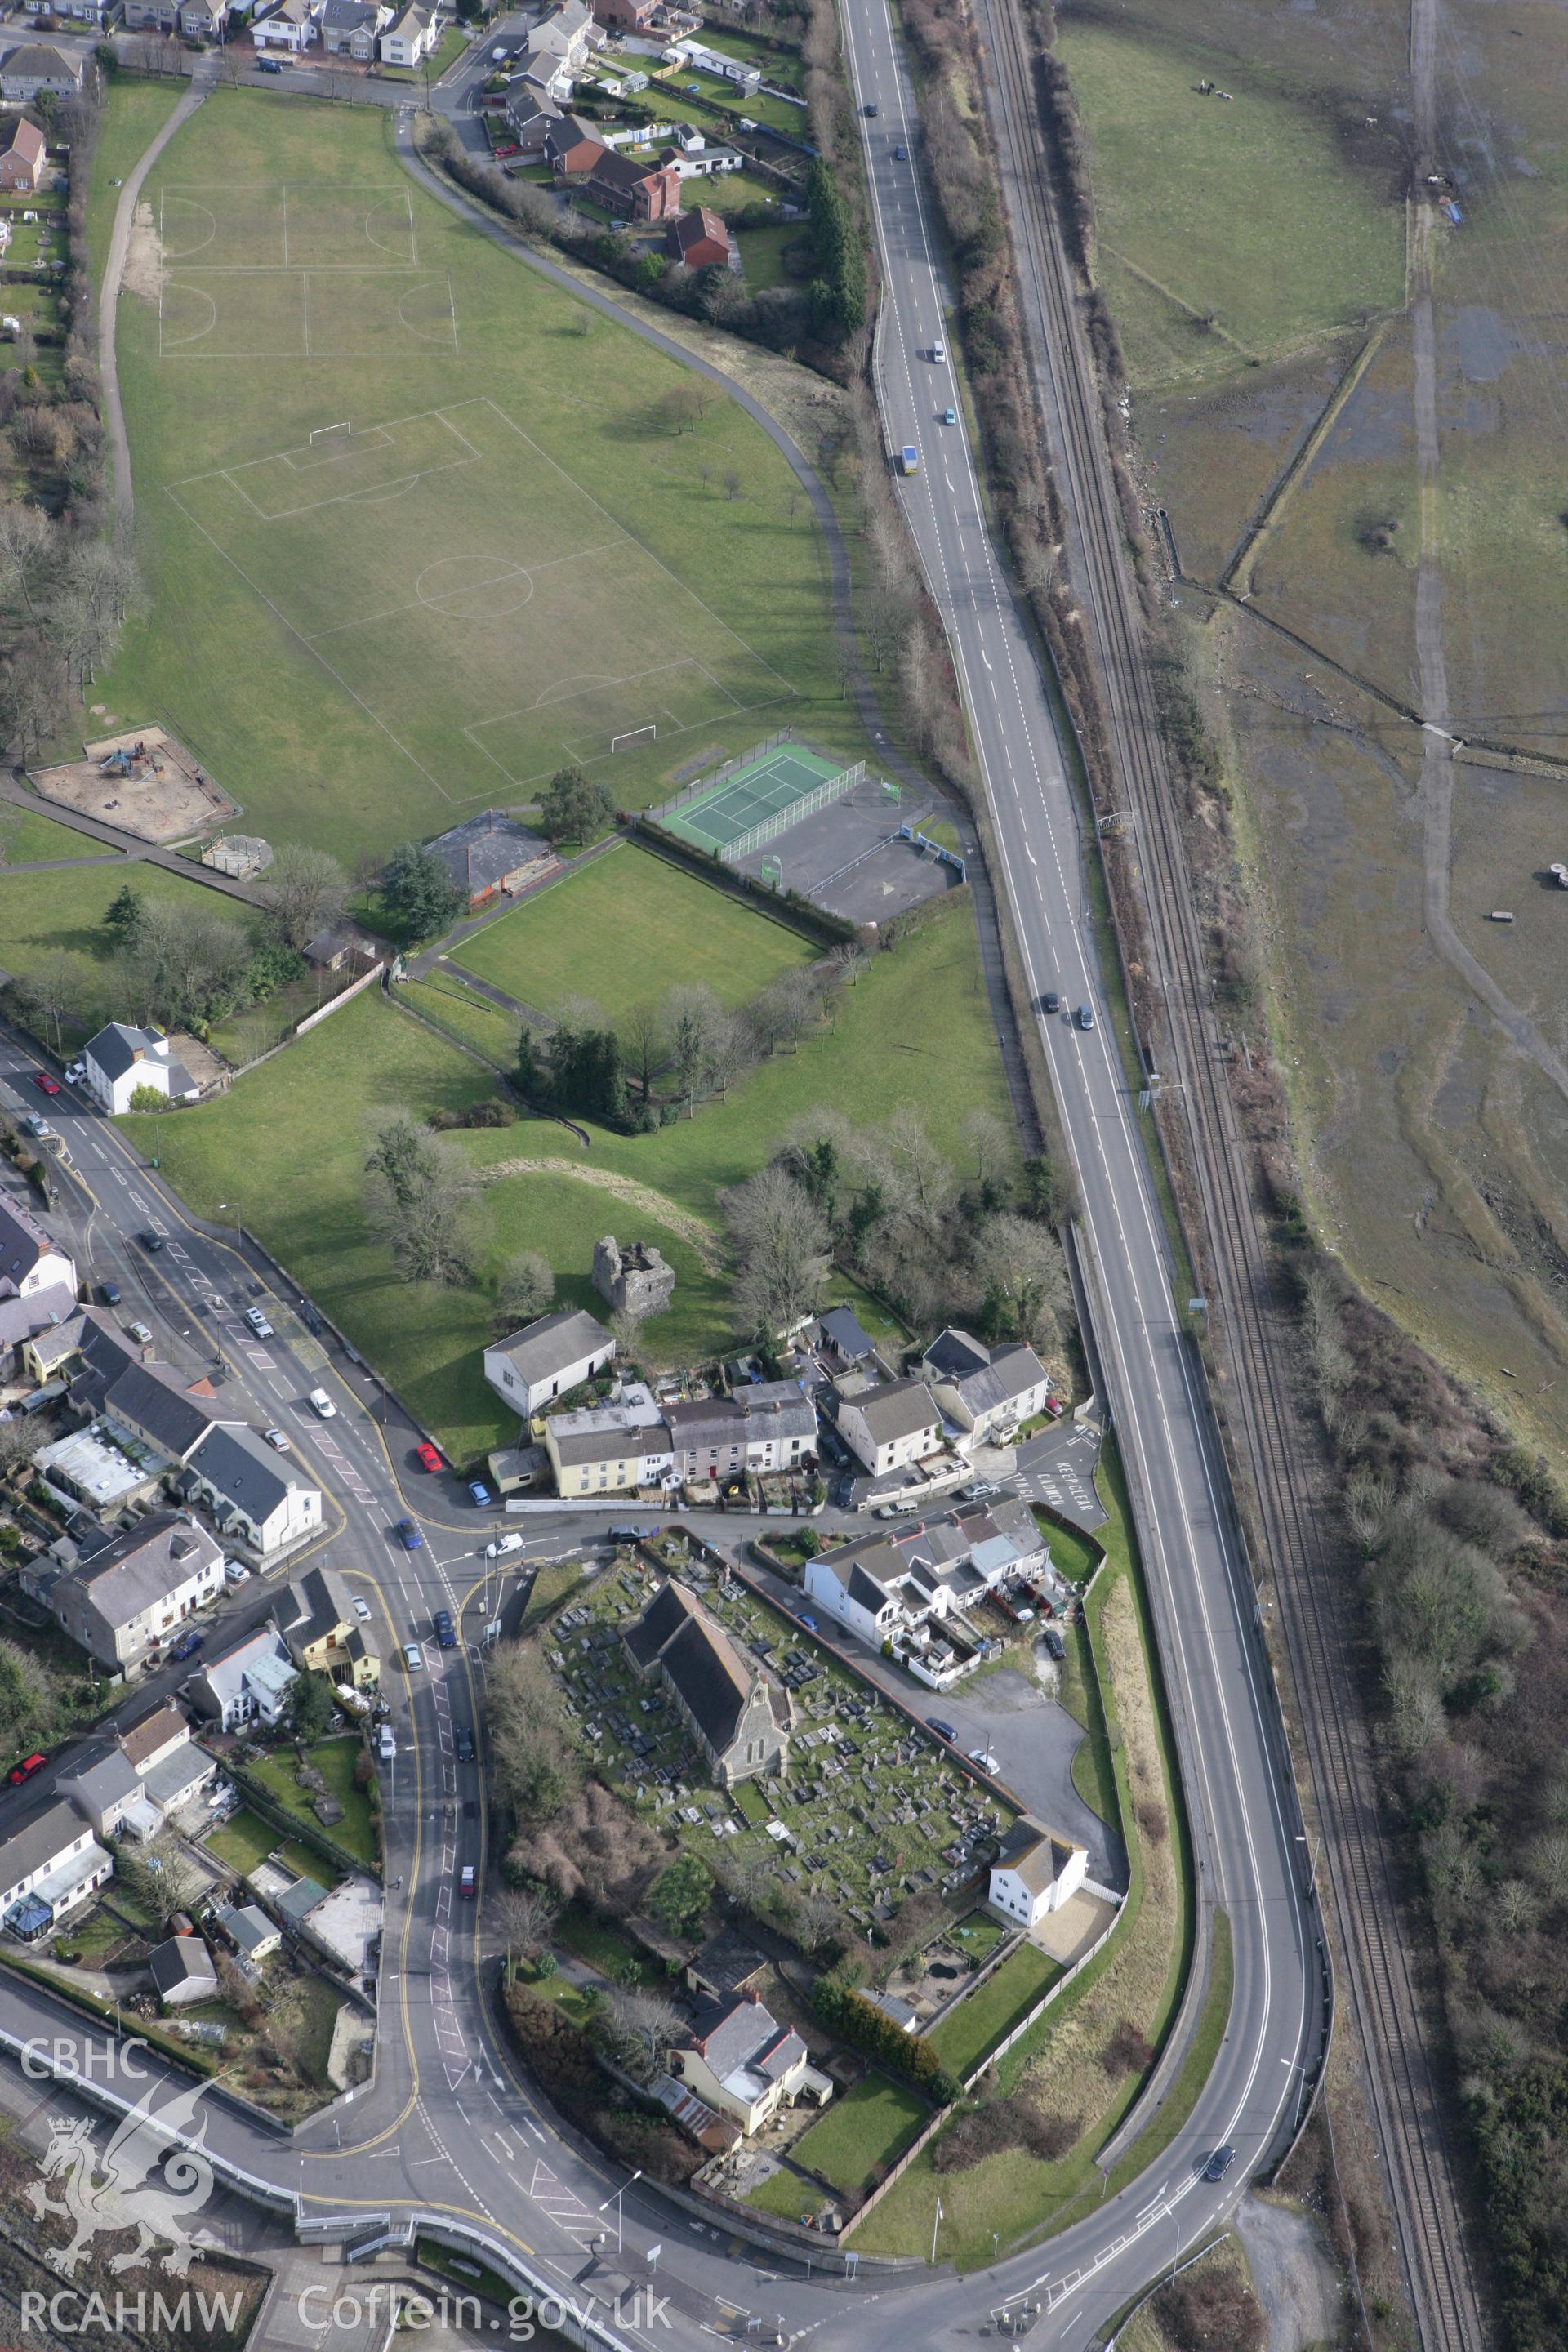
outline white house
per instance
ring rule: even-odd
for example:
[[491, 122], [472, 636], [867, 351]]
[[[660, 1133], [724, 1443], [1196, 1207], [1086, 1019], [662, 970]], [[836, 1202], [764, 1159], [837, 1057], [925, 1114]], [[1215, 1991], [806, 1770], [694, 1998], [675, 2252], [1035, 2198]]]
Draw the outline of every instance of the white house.
[[74, 1307], [78, 1278], [75, 1262], [19, 1200], [0, 1200], [0, 1297], [30, 1297], [45, 1290], [64, 1288]]
[[64, 1629], [107, 1669], [122, 1669], [223, 1591], [223, 1555], [208, 1532], [180, 1515], [165, 1511], [142, 1519], [76, 1566], [54, 1578], [46, 1602]]
[[988, 1898], [990, 1905], [1014, 1924], [1030, 1929], [1049, 1913], [1060, 1908], [1084, 1882], [1089, 1856], [1085, 1848], [1021, 1816], [990, 1874]]
[[925, 1384], [919, 1380], [904, 1379], [871, 1387], [841, 1400], [837, 1418], [838, 1433], [866, 1469], [876, 1476], [918, 1462], [938, 1450], [942, 1442], [942, 1414]]
[[932, 1342], [921, 1362], [937, 1402], [970, 1444], [1005, 1443], [1021, 1426], [1042, 1412], [1052, 1389], [1044, 1367], [1032, 1347], [1011, 1342], [991, 1349], [964, 1331], [949, 1327]]
[[615, 1359], [616, 1340], [594, 1318], [584, 1311], [567, 1309], [548, 1314], [483, 1351], [484, 1376], [490, 1386], [524, 1419], [541, 1411], [545, 1404], [580, 1386]]
[[247, 1427], [236, 1424], [215, 1424], [195, 1448], [174, 1485], [183, 1499], [206, 1508], [227, 1543], [240, 1542], [265, 1558], [275, 1556], [299, 1542], [323, 1524], [321, 1493], [300, 1475], [289, 1457], [279, 1455]]
[[806, 1562], [804, 1580], [806, 1596], [872, 1645], [909, 1633], [978, 1601], [1010, 1576], [1031, 1574], [1047, 1562], [1048, 1549], [1026, 1503], [1012, 1498], [855, 1538]]
[[128, 1110], [132, 1096], [144, 1086], [174, 1100], [195, 1100], [200, 1090], [182, 1064], [171, 1056], [167, 1037], [156, 1028], [137, 1028], [111, 1022], [90, 1039], [84, 1050], [87, 1085], [104, 1110], [117, 1115]]
[[299, 1673], [277, 1628], [269, 1624], [258, 1630], [227, 1652], [206, 1662], [191, 1679], [188, 1696], [200, 1714], [214, 1720], [220, 1730], [230, 1731], [253, 1719], [269, 1727], [279, 1720], [289, 1687]]
[[18, 1935], [30, 1938], [46, 1931], [112, 1875], [112, 1860], [98, 1843], [88, 1822], [74, 1806], [60, 1799], [0, 1844], [0, 1921]]
[[709, 73], [731, 83], [744, 93], [755, 91], [762, 79], [760, 68], [751, 62], [711, 48], [695, 38], [683, 38], [671, 44], [663, 53], [664, 62]]
[[410, 0], [379, 36], [380, 58], [384, 65], [409, 69], [414, 68], [436, 48], [437, 26], [434, 7], [418, 5], [418, 0]]
[[127, 1823], [127, 1816], [136, 1809], [148, 1810], [141, 1779], [117, 1745], [108, 1743], [84, 1750], [58, 1779], [57, 1794], [72, 1801], [87, 1818], [99, 1838], [106, 1840], [118, 1834]]
[[45, 43], [20, 45], [7, 51], [0, 61], [0, 96], [10, 104], [30, 104], [45, 91], [64, 99], [75, 97], [80, 89], [83, 68], [81, 59]]
[[251, 23], [252, 42], [258, 51], [280, 49], [298, 56], [319, 40], [318, 0], [271, 0], [269, 5], [258, 11]]

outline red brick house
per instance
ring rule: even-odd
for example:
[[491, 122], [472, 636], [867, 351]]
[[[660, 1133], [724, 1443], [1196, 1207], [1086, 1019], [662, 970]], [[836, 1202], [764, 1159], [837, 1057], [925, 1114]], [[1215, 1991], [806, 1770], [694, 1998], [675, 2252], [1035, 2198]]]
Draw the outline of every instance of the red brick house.
[[672, 217], [679, 208], [679, 178], [675, 169], [662, 164], [639, 162], [606, 149], [594, 167], [587, 193], [608, 208], [639, 223]]
[[709, 267], [728, 267], [730, 256], [730, 236], [723, 220], [707, 206], [696, 206], [671, 222], [665, 237], [666, 251], [673, 260], [694, 271]]
[[31, 193], [38, 189], [47, 160], [46, 140], [37, 125], [18, 116], [0, 121], [0, 187], [9, 191]]
[[592, 0], [592, 12], [595, 21], [608, 31], [618, 34], [642, 34], [647, 32], [654, 18], [661, 10], [664, 0]]
[[575, 176], [593, 172], [608, 151], [589, 125], [577, 116], [566, 115], [544, 131], [543, 152], [557, 176]]

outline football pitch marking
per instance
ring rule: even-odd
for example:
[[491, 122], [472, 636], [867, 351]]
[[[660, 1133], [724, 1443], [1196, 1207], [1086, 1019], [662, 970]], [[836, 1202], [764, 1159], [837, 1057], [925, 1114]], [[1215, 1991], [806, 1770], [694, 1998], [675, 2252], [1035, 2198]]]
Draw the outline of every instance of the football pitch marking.
[[[292, 268], [361, 269], [376, 266], [355, 242], [361, 236], [371, 252], [388, 256], [382, 268], [410, 270], [419, 265], [410, 190], [395, 184], [345, 183], [261, 184], [243, 186], [177, 183], [160, 192], [158, 234], [166, 264], [187, 259], [217, 243], [221, 226], [236, 233], [235, 251], [247, 257], [224, 257], [209, 266], [235, 273], [263, 274]], [[341, 258], [324, 259], [308, 252], [289, 251], [291, 217], [297, 244], [315, 232], [312, 212], [343, 215], [327, 224], [332, 239], [342, 247]], [[193, 244], [174, 242], [181, 214], [199, 214], [206, 227]], [[276, 243], [266, 258], [270, 226], [265, 215], [273, 204], [278, 207]], [[384, 225], [377, 221], [383, 212], [392, 216]]]
[[[572, 756], [596, 761], [637, 736], [675, 735], [796, 698], [796, 689], [710, 606], [489, 396], [475, 397], [352, 431], [323, 444], [315, 432], [338, 435], [337, 425], [316, 428], [304, 445], [205, 472], [164, 487], [183, 515], [289, 634], [450, 806], [470, 805], [481, 799], [483, 787], [456, 793], [437, 778], [323, 651], [325, 638], [353, 634], [422, 608], [445, 621], [499, 622], [531, 603], [542, 575], [630, 544], [671, 584], [773, 689], [752, 700], [740, 700], [697, 654], [686, 653], [653, 667], [554, 678], [531, 701], [462, 722], [462, 736], [515, 787], [547, 777], [557, 754], [539, 747], [542, 764], [521, 774], [480, 739], [487, 732], [555, 709], [567, 719], [575, 702], [587, 721], [595, 697], [616, 698], [639, 688], [638, 708], [622, 710], [560, 743]], [[374, 504], [406, 495], [430, 476], [502, 460], [474, 444], [454, 420], [466, 410], [483, 412], [518, 441], [534, 463], [555, 474], [608, 530], [604, 540], [526, 566], [500, 550], [437, 559], [410, 576], [404, 600], [384, 611], [310, 634], [250, 575], [181, 494], [217, 481], [236, 494], [258, 526], [289, 521], [338, 504]], [[401, 440], [416, 440], [417, 427], [431, 428], [431, 451], [456, 444], [460, 454], [437, 457], [377, 481], [333, 488], [320, 497], [270, 509], [238, 478], [276, 469], [304, 488], [310, 477], [379, 456], [396, 465]], [[676, 688], [701, 681], [704, 708], [686, 718]]]

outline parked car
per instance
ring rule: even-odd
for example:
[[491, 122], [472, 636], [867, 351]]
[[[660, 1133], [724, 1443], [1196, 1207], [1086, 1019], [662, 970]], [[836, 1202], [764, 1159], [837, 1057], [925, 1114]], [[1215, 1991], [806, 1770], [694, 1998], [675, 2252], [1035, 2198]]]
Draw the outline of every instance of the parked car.
[[416, 1458], [421, 1468], [429, 1473], [438, 1473], [444, 1466], [442, 1456], [435, 1445], [427, 1441], [420, 1444], [416, 1450]]
[[226, 1559], [224, 1566], [225, 1581], [235, 1588], [250, 1579], [252, 1570], [241, 1562], [232, 1559]]
[[12, 1768], [6, 1777], [12, 1786], [22, 1786], [44, 1768], [47, 1759], [44, 1753], [37, 1751]]
[[422, 1668], [424, 1663], [420, 1647], [417, 1643], [408, 1643], [404, 1646], [403, 1654], [405, 1669], [410, 1675]]
[[1237, 2152], [1233, 2145], [1226, 2145], [1215, 2150], [1203, 2168], [1203, 2177], [1205, 2180], [1216, 2182], [1224, 2179], [1234, 2163]]
[[433, 1612], [432, 1624], [439, 1648], [449, 1649], [456, 1645], [457, 1637], [450, 1612], [443, 1608]]
[[280, 1454], [288, 1454], [291, 1449], [291, 1443], [286, 1433], [276, 1427], [264, 1431], [265, 1441]]
[[150, 1254], [155, 1254], [163, 1248], [163, 1237], [149, 1229], [138, 1234], [137, 1238], [142, 1248]]
[[205, 1635], [200, 1631], [193, 1630], [184, 1634], [169, 1652], [170, 1661], [181, 1663], [195, 1655], [205, 1645]]
[[454, 1738], [456, 1759], [459, 1762], [472, 1762], [475, 1757], [475, 1747], [471, 1734], [465, 1727], [459, 1726], [455, 1728]]
[[24, 1118], [22, 1123], [26, 1130], [37, 1140], [51, 1137], [56, 1133], [47, 1119], [39, 1114], [29, 1114]]
[[1078, 1027], [1082, 1031], [1091, 1031], [1094, 1026], [1094, 1014], [1091, 1007], [1087, 1004], [1082, 1004], [1078, 1008], [1075, 1017]]
[[421, 1530], [415, 1519], [411, 1517], [404, 1517], [395, 1524], [393, 1531], [405, 1550], [411, 1552], [423, 1548], [425, 1540]]
[[474, 1504], [480, 1507], [487, 1507], [491, 1504], [492, 1498], [489, 1489], [482, 1481], [474, 1480], [468, 1483], [468, 1491]]
[[515, 1553], [523, 1549], [525, 1538], [521, 1534], [515, 1533], [497, 1537], [485, 1547], [484, 1557], [493, 1559]]
[[803, 1627], [814, 1633], [819, 1631], [817, 1621], [811, 1615], [802, 1612], [799, 1616], [799, 1622]]
[[352, 1596], [353, 1605], [355, 1614], [362, 1622], [370, 1622], [372, 1615], [370, 1605], [360, 1595]]
[[82, 1083], [86, 1076], [86, 1066], [84, 1061], [78, 1060], [73, 1062], [67, 1067], [65, 1075], [67, 1082], [75, 1085]]
[[1047, 1627], [1042, 1630], [1041, 1639], [1049, 1655], [1057, 1662], [1064, 1662], [1066, 1655], [1065, 1643], [1062, 1635], [1053, 1627]]
[[121, 1304], [121, 1293], [118, 1285], [111, 1281], [103, 1281], [99, 1286], [100, 1299], [103, 1304], [111, 1307]]
[[125, 1327], [128, 1336], [143, 1347], [153, 1344], [153, 1334], [150, 1327], [140, 1321], [132, 1321]]
[[274, 1328], [265, 1314], [258, 1308], [249, 1308], [245, 1311], [245, 1319], [256, 1336], [264, 1339], [274, 1337]]
[[265, 58], [258, 58], [255, 62], [255, 69], [260, 73], [275, 76], [281, 76], [282, 67], [279, 61]]
[[337, 1416], [337, 1407], [328, 1392], [322, 1388], [319, 1387], [310, 1392], [308, 1402], [319, 1418], [325, 1420]]
[[389, 1725], [384, 1723], [380, 1727], [378, 1740], [378, 1752], [382, 1760], [389, 1761], [395, 1759], [396, 1753], [396, 1744], [395, 1736]]
[[459, 1896], [465, 1899], [475, 1899], [477, 1893], [477, 1874], [475, 1865], [470, 1864], [462, 1865], [459, 1880]]
[[926, 1727], [948, 1743], [955, 1743], [957, 1738], [956, 1729], [951, 1724], [940, 1718], [926, 1718]]
[[58, 1096], [60, 1091], [60, 1085], [52, 1076], [41, 1071], [37, 1071], [33, 1074], [33, 1083], [47, 1096]]

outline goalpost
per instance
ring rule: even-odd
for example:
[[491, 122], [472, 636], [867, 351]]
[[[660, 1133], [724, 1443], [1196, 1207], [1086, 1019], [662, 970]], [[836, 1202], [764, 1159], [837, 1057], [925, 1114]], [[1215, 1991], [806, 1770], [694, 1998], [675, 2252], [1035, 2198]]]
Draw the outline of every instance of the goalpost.
[[347, 441], [352, 436], [352, 423], [346, 420], [335, 424], [312, 429], [310, 435], [310, 446], [313, 448], [317, 446], [336, 440]]

